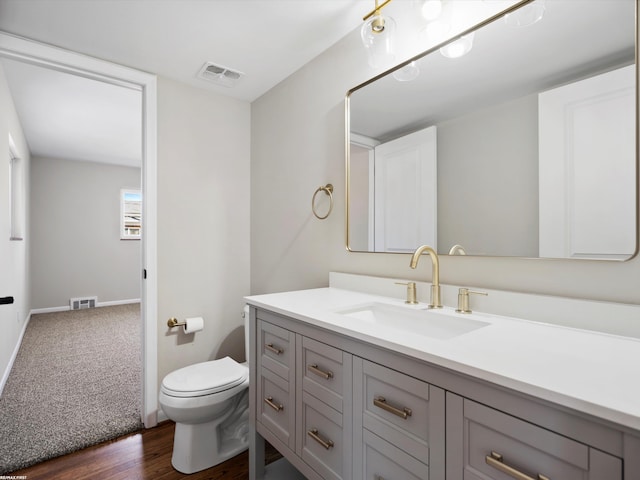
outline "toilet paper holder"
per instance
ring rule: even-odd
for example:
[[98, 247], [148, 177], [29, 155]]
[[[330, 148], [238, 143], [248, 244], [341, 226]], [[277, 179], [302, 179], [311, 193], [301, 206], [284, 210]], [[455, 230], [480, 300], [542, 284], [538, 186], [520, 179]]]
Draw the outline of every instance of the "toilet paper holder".
[[173, 317], [169, 319], [168, 318], [167, 324], [169, 328], [170, 328], [181, 326], [185, 326], [187, 321], [179, 322], [177, 318], [173, 318]]

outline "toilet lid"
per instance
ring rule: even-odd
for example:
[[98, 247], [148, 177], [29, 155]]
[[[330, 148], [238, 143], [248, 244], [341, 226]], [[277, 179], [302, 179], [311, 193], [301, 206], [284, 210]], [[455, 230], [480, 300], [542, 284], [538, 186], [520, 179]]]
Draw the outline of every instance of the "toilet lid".
[[227, 390], [245, 381], [248, 375], [248, 369], [229, 357], [225, 357], [221, 359], [191, 365], [172, 372], [165, 377], [162, 383], [162, 390], [169, 395], [179, 397], [189, 397], [207, 395]]

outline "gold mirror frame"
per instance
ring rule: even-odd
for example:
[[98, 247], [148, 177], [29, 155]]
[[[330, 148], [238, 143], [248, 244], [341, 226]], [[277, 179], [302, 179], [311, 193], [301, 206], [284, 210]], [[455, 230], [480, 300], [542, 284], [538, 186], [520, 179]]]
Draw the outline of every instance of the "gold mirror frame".
[[[522, 7], [534, 2], [536, 0], [524, 0], [497, 14], [490, 17], [458, 35], [441, 44], [437, 45], [389, 70], [384, 72], [353, 88], [348, 91], [345, 100], [345, 112], [346, 198], [345, 226], [346, 234], [346, 246], [348, 251], [355, 252], [382, 253], [397, 253], [388, 251], [380, 252], [353, 248], [351, 226], [353, 214], [351, 210], [352, 200], [352, 186], [353, 174], [351, 166], [351, 133], [350, 129], [351, 117], [351, 98], [354, 93], [390, 75], [413, 62], [418, 61], [432, 54], [436, 54], [440, 48], [467, 34], [479, 31], [485, 27], [496, 22], [507, 14], [512, 13]], [[640, 187], [638, 177], [639, 164], [638, 159], [638, 46], [637, 12], [634, 18], [634, 50], [633, 59], [635, 63], [635, 113], [634, 117], [635, 123], [635, 160], [634, 164], [635, 174], [635, 203], [634, 207], [635, 237], [633, 252], [622, 258], [615, 258], [615, 260], [628, 260], [634, 257], [638, 251], [639, 227], [639, 205], [638, 198]], [[568, 258], [527, 255], [515, 255], [489, 254], [480, 256], [497, 257], [506, 256], [516, 258]], [[464, 253], [464, 248], [460, 250], [460, 245], [456, 244], [454, 254]], [[638, 9], [638, 0], [632, 2], [636, 13]], [[447, 254], [449, 251], [439, 251], [438, 254]], [[480, 44], [473, 48], [481, 48]], [[476, 256], [472, 252], [470, 256]]]

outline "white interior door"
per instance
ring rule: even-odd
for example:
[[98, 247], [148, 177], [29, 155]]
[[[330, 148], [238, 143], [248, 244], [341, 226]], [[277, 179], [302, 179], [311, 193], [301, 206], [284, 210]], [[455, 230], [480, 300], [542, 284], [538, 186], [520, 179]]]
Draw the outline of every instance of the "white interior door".
[[436, 186], [437, 170], [436, 127], [433, 126], [380, 145], [375, 148], [375, 252], [413, 252], [419, 245], [428, 244], [437, 250], [437, 190]]
[[636, 183], [635, 65], [625, 67], [539, 94], [540, 257], [625, 259], [634, 253], [636, 242]]

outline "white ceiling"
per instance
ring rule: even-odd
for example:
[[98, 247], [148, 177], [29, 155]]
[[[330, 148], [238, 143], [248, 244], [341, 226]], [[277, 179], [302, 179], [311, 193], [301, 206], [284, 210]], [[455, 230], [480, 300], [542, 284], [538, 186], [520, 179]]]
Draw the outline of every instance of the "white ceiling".
[[2, 64], [32, 156], [53, 157], [74, 160], [83, 160], [131, 166], [140, 166], [142, 130], [141, 115], [142, 96], [140, 91], [85, 78], [13, 60], [2, 59]]
[[[245, 101], [253, 101], [360, 25], [362, 17], [374, 5], [372, 0], [23, 0], [0, 0], [0, 30], [177, 80], [181, 82]], [[140, 164], [139, 97], [131, 90], [2, 59], [17, 110], [33, 155], [122, 164]], [[219, 86], [198, 78], [197, 74], [205, 62], [212, 62], [246, 74], [234, 88]]]
[[[72, 0], [0, 0], [0, 30], [19, 35], [178, 80], [198, 87], [207, 88], [238, 99], [253, 101], [358, 26], [363, 16], [374, 4], [372, 0]], [[195, 77], [203, 64], [209, 61], [246, 73], [245, 77], [238, 86], [230, 88], [213, 85]]]

